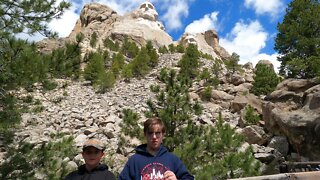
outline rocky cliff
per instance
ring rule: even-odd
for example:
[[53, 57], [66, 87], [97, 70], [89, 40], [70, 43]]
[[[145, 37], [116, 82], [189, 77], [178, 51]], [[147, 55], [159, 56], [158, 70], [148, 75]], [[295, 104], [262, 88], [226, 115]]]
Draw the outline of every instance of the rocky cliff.
[[154, 47], [158, 48], [164, 46], [168, 46], [171, 44], [181, 44], [185, 46], [190, 43], [197, 44], [200, 51], [211, 55], [215, 58], [224, 59], [230, 56], [226, 50], [219, 45], [219, 39], [218, 35], [214, 30], [210, 30], [203, 33], [195, 34], [184, 34], [178, 41], [174, 42], [171, 36], [166, 32], [162, 22], [158, 21], [158, 14], [154, 6], [149, 2], [145, 2], [139, 6], [139, 8], [122, 16], [119, 15], [113, 10], [107, 6], [96, 3], [91, 3], [84, 6], [80, 14], [80, 17], [77, 21], [72, 31], [68, 37], [57, 40], [47, 39], [38, 43], [39, 51], [46, 52], [63, 45], [63, 42], [70, 41], [75, 41], [76, 35], [80, 33], [84, 34], [84, 39], [81, 45], [83, 53], [94, 50], [96, 49], [90, 46], [90, 40], [93, 33], [95, 32], [99, 38], [95, 48], [104, 47], [103, 42], [104, 39], [109, 38], [115, 41], [122, 42], [125, 37], [141, 46], [145, 45], [147, 41], [151, 41]]

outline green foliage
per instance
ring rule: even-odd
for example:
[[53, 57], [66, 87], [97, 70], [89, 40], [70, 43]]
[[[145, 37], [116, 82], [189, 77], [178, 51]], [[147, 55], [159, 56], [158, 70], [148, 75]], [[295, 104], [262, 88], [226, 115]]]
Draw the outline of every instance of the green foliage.
[[168, 53], [169, 51], [166, 46], [163, 46], [159, 48], [158, 51], [159, 53], [164, 54]]
[[175, 48], [174, 44], [170, 44], [169, 47], [170, 54], [171, 53], [175, 53], [176, 51], [176, 46]]
[[98, 79], [97, 85], [99, 89], [100, 94], [101, 93], [105, 93], [108, 89], [113, 88], [115, 83], [116, 83], [116, 78], [113, 72], [111, 71], [109, 71], [105, 73], [105, 70], [104, 73], [99, 74]]
[[220, 62], [222, 61], [218, 59], [214, 59], [214, 62], [211, 68], [212, 73], [214, 74], [216, 78], [219, 78], [219, 74], [221, 73], [222, 69], [222, 65], [220, 65], [224, 62]]
[[160, 72], [159, 79], [160, 81], [165, 82], [165, 81], [168, 77], [168, 70], [166, 68], [162, 68]]
[[164, 143], [171, 152], [177, 147], [182, 146], [187, 142], [182, 141], [180, 137], [185, 125], [187, 125], [191, 120], [191, 116], [194, 114], [198, 115], [201, 114], [201, 108], [199, 104], [195, 103], [191, 103], [190, 98], [188, 93], [189, 85], [184, 83], [184, 81], [179, 81], [176, 73], [174, 70], [170, 70], [164, 79], [165, 87], [160, 89], [160, 90], [156, 95], [156, 102], [152, 102], [150, 99], [147, 103], [149, 107], [149, 112], [145, 113], [147, 117], [154, 116], [158, 117], [163, 120], [166, 127], [166, 138], [164, 139]]
[[23, 0], [2, 0], [0, 6], [0, 39], [11, 34], [14, 34], [24, 32], [31, 34], [38, 32], [45, 36], [54, 36], [55, 34], [48, 30], [47, 23], [53, 19], [58, 18], [62, 15], [65, 10], [71, 6], [71, 4], [63, 1], [58, 4], [57, 5], [56, 0], [35, 0], [31, 1]]
[[90, 53], [87, 58], [88, 59], [88, 63], [84, 70], [83, 75], [86, 80], [92, 81], [93, 84], [96, 84], [98, 80], [99, 75], [104, 73], [105, 71], [104, 64], [104, 60], [101, 54], [99, 53]]
[[117, 79], [118, 76], [119, 77], [120, 74], [125, 64], [125, 59], [122, 53], [120, 52], [121, 53], [117, 53], [113, 58], [112, 64], [111, 66], [111, 70]]
[[155, 48], [153, 46], [151, 42], [152, 41], [148, 41], [146, 45], [147, 53], [150, 58], [149, 66], [151, 67], [155, 67], [158, 63], [159, 56], [158, 55]]
[[50, 179], [55, 180], [62, 179], [67, 175], [66, 162], [62, 160], [67, 157], [72, 158], [76, 153], [77, 155], [77, 150], [74, 145], [73, 137], [63, 138], [64, 139], [41, 144], [37, 146], [27, 143], [20, 143], [17, 148], [11, 147], [7, 152], [4, 163], [0, 167], [0, 179], [36, 179], [35, 175], [39, 176], [43, 176], [44, 179]]
[[90, 46], [94, 48], [95, 46], [96, 48], [97, 41], [97, 37], [98, 39], [97, 34], [96, 32], [93, 32], [91, 36], [90, 42]]
[[232, 53], [231, 57], [228, 58], [225, 62], [226, 67], [230, 73], [231, 72], [233, 75], [236, 71], [240, 71], [241, 70], [241, 66], [238, 63], [240, 59], [240, 56], [238, 54], [234, 53]]
[[289, 5], [287, 9], [282, 23], [279, 23], [277, 27], [278, 31], [275, 41], [275, 45], [274, 49], [278, 51], [280, 55], [277, 59], [281, 62], [280, 71], [281, 74], [291, 78], [312, 78], [320, 75], [320, 70], [319, 66], [320, 62], [320, 30], [320, 5], [319, 0], [293, 0]]
[[119, 43], [118, 41], [114, 42], [110, 39], [108, 38], [106, 38], [103, 42], [105, 47], [108, 48], [113, 51], [117, 51], [115, 52], [119, 51], [120, 47]]
[[199, 55], [203, 58], [210, 60], [214, 60], [214, 57], [213, 59], [212, 55], [206, 53], [200, 52], [201, 55]]
[[132, 77], [133, 77], [132, 68], [131, 64], [126, 64], [128, 65], [125, 65], [122, 71], [122, 76], [126, 82], [129, 82]]
[[212, 87], [210, 86], [205, 87], [204, 89], [200, 94], [201, 99], [206, 101], [210, 101], [210, 100], [212, 97]]
[[279, 82], [279, 79], [277, 75], [274, 71], [274, 69], [264, 64], [257, 64], [255, 72], [254, 80], [252, 89], [250, 90], [256, 95], [266, 95], [270, 93], [275, 90], [276, 87]]
[[[261, 165], [259, 161], [255, 160], [251, 147], [241, 151], [239, 149], [244, 142], [244, 137], [236, 132], [230, 125], [224, 123], [221, 114], [220, 114], [215, 126], [216, 127], [202, 126], [196, 126], [189, 124], [182, 136], [186, 140], [182, 140], [190, 143], [176, 148], [175, 152], [183, 161], [191, 172], [195, 175], [196, 179], [224, 179], [241, 177], [254, 176], [259, 175], [259, 169]], [[191, 157], [190, 154], [194, 154]]]
[[125, 38], [122, 45], [121, 50], [122, 54], [123, 54], [128, 57], [130, 58], [134, 58], [138, 55], [139, 51], [139, 47], [133, 42], [131, 42], [127, 39], [129, 38]]
[[33, 83], [38, 82], [46, 78], [47, 74], [47, 65], [37, 52], [37, 48], [36, 48], [35, 44], [30, 44], [23, 40], [18, 40], [12, 37], [0, 39], [0, 47], [1, 51], [0, 56], [0, 87], [7, 89], [13, 89], [17, 86], [22, 86], [24, 87], [31, 86]]
[[21, 118], [18, 106], [16, 104], [16, 99], [13, 95], [8, 93], [2, 89], [0, 87], [0, 131], [16, 125], [16, 124], [20, 123], [21, 119]]
[[146, 48], [144, 47], [142, 47], [140, 51], [136, 57], [131, 62], [132, 73], [134, 77], [142, 77], [148, 73], [150, 69], [149, 65], [150, 63], [150, 57]]
[[140, 119], [139, 115], [130, 109], [124, 109], [122, 110], [123, 116], [123, 120], [121, 124], [120, 123], [121, 131], [124, 135], [127, 135], [131, 137], [135, 137], [141, 140], [145, 139], [144, 138], [143, 130], [140, 127], [138, 123], [139, 117]]
[[208, 82], [208, 81], [211, 77], [210, 73], [208, 68], [204, 68], [201, 73], [200, 75], [200, 79], [206, 81], [204, 82]]
[[42, 83], [43, 90], [48, 91], [55, 89], [58, 85], [55, 81], [51, 81], [47, 79], [45, 79]]
[[[111, 70], [107, 72], [106, 71], [104, 66], [104, 62], [103, 55], [100, 53], [95, 52], [88, 55], [88, 63], [85, 69], [84, 70], [83, 75], [85, 79], [91, 81], [93, 86], [97, 88], [101, 94], [102, 93], [103, 93], [114, 86], [116, 79], [116, 77], [113, 71]], [[122, 55], [119, 55], [119, 59], [115, 57], [115, 60], [118, 64]], [[115, 72], [115, 65], [113, 69]]]
[[245, 121], [249, 123], [250, 124], [257, 124], [261, 119], [259, 115], [259, 114], [256, 113], [254, 108], [250, 105], [247, 105], [245, 109], [245, 115], [244, 117]]
[[75, 79], [79, 78], [80, 74], [81, 53], [81, 50], [80, 43], [83, 37], [80, 35], [76, 37], [78, 38], [77, 42], [73, 43], [66, 43], [64, 47], [53, 50], [53, 52], [49, 55], [46, 58], [50, 65], [50, 71], [55, 77], [59, 78], [63, 78], [70, 77]]
[[187, 79], [192, 79], [196, 77], [198, 73], [198, 69], [200, 65], [199, 62], [200, 53], [199, 52], [196, 45], [191, 44], [187, 47], [186, 51], [182, 57], [182, 58], [178, 63], [180, 67], [180, 71], [179, 75]]
[[178, 44], [176, 47], [176, 52], [180, 53], [184, 53], [185, 51], [185, 49], [183, 45], [182, 44]]

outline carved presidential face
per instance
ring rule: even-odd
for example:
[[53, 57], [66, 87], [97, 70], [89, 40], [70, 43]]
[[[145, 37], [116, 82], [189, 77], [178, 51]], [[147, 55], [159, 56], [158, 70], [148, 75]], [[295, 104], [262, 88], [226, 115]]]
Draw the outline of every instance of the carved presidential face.
[[149, 10], [150, 9], [155, 10], [154, 6], [149, 2], [146, 2], [144, 3], [140, 6], [140, 8], [143, 12], [144, 10], [144, 12]]
[[156, 11], [154, 6], [149, 2], [146, 2], [142, 4], [139, 9], [141, 13], [143, 18], [146, 19], [153, 20], [151, 21], [156, 21], [158, 17], [158, 13]]

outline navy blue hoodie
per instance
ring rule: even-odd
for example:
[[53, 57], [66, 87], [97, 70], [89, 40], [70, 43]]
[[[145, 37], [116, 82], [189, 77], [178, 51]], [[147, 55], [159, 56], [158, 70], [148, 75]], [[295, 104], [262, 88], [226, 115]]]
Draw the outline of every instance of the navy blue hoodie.
[[164, 175], [165, 171], [170, 170], [176, 175], [177, 179], [186, 180], [193, 180], [194, 178], [188, 171], [185, 166], [179, 158], [175, 155], [169, 152], [165, 147], [161, 145], [159, 150], [155, 156], [147, 152], [146, 147], [148, 146], [145, 144], [136, 147], [136, 153], [131, 157], [129, 159], [124, 168], [120, 174], [118, 179], [121, 180], [162, 180]]

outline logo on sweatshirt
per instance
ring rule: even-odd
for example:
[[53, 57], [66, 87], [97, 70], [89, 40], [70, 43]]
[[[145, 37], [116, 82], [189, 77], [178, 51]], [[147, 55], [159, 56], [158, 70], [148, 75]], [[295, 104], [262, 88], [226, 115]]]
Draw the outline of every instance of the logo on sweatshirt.
[[164, 178], [164, 174], [169, 168], [160, 163], [154, 162], [156, 163], [152, 163], [148, 164], [142, 169], [141, 174], [141, 180], [163, 180]]

